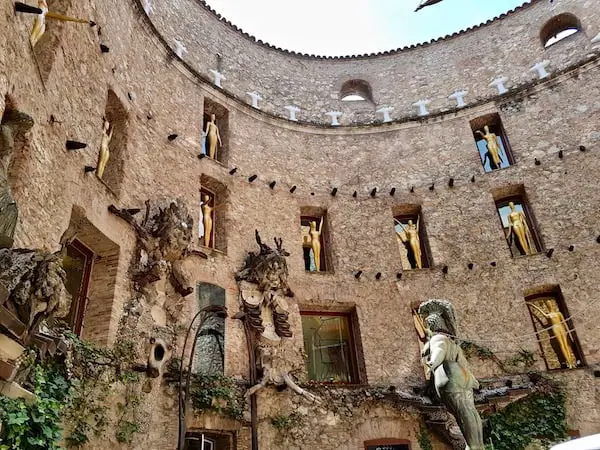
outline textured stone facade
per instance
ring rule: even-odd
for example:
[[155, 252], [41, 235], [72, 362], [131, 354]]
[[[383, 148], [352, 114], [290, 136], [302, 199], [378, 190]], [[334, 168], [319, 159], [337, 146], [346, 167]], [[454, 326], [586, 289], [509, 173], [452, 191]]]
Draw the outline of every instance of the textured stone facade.
[[[207, 251], [209, 259], [187, 258], [180, 268], [188, 281], [213, 283], [226, 289], [226, 304], [232, 316], [240, 308], [234, 275], [253, 246], [255, 228], [266, 240], [281, 236], [287, 251], [292, 291], [290, 320], [296, 348], [303, 346], [300, 310], [356, 311], [367, 384], [409, 389], [424, 383], [410, 307], [429, 298], [451, 298], [457, 311], [460, 336], [484, 344], [503, 359], [525, 348], [536, 354], [535, 370], [546, 371], [523, 296], [539, 287], [559, 285], [573, 319], [586, 364], [582, 369], [549, 373], [567, 385], [569, 428], [588, 434], [600, 431], [599, 384], [592, 371], [600, 362], [597, 289], [599, 244], [600, 92], [598, 53], [588, 40], [600, 31], [600, 13], [595, 0], [560, 0], [552, 10], [546, 1], [537, 1], [494, 22], [442, 41], [380, 56], [330, 59], [294, 55], [251, 42], [194, 0], [153, 1], [149, 18], [138, 1], [109, 0], [93, 3], [55, 0], [64, 12], [96, 21], [101, 29], [71, 24], [55, 29], [56, 45], [34, 55], [28, 40], [32, 17], [14, 14], [12, 2], [0, 5], [0, 114], [8, 95], [19, 110], [33, 116], [35, 125], [14, 156], [10, 177], [19, 212], [15, 247], [58, 249], [65, 231], [72, 230], [98, 255], [102, 273], [91, 287], [83, 337], [112, 345], [131, 293], [129, 270], [136, 237], [128, 225], [109, 213], [108, 207], [141, 208], [147, 199], [183, 198], [193, 218], [200, 217], [200, 184], [224, 185], [225, 201], [216, 226], [225, 242], [218, 251]], [[261, 449], [362, 448], [365, 441], [386, 438], [406, 439], [418, 450], [419, 414], [377, 403], [312, 406], [288, 393], [269, 388], [258, 395]], [[523, 188], [534, 215], [544, 252], [528, 257], [511, 257], [494, 204], [494, 193], [510, 187]], [[403, 272], [393, 224], [393, 210], [403, 205], [420, 205], [434, 265], [429, 269]], [[158, 385], [146, 399], [145, 427], [130, 448], [173, 449], [177, 439], [177, 401], [171, 388]], [[484, 174], [469, 122], [488, 113], [499, 113], [516, 163], [507, 169]], [[304, 272], [300, 217], [303, 208], [321, 208], [327, 211], [331, 271], [318, 274]], [[118, 176], [105, 184], [83, 168], [96, 165], [108, 100], [119, 103], [120, 123], [127, 135], [112, 157], [121, 161]], [[199, 158], [204, 98], [228, 109], [227, 165]], [[341, 106], [337, 96], [342, 83], [354, 77], [370, 81], [376, 103], [395, 106], [394, 123], [376, 124], [375, 106]], [[242, 322], [228, 318], [225, 324], [225, 374], [247, 377], [248, 359]], [[580, 18], [584, 30], [544, 51], [538, 33], [545, 21], [565, 10]], [[237, 449], [249, 449], [249, 428], [216, 416], [190, 418], [189, 427], [237, 431]], [[293, 442], [283, 441], [269, 419], [294, 410], [307, 417]], [[163, 333], [150, 304], [135, 324], [141, 342]], [[473, 371], [480, 380], [501, 374], [490, 362], [473, 360]], [[541, 60], [550, 59], [553, 76], [540, 82], [528, 69]], [[468, 87], [471, 106], [456, 111], [447, 95]], [[500, 74], [509, 77], [511, 92], [498, 98], [488, 84]], [[412, 103], [423, 98], [431, 98], [432, 117], [416, 120]], [[223, 90], [209, 84], [209, 69], [217, 68], [216, 53], [222, 54]], [[187, 297], [179, 325], [186, 326], [197, 307], [194, 294]], [[325, 111], [342, 108], [343, 114], [341, 128], [326, 127]], [[247, 105], [249, 91], [258, 91], [265, 98], [260, 112]], [[179, 37], [189, 50], [181, 62], [169, 48]], [[300, 105], [299, 124], [288, 121], [284, 105]], [[66, 139], [89, 144], [77, 152], [64, 149]], [[53, 63], [47, 77], [40, 77], [39, 58]], [[89, 448], [107, 448], [105, 441], [90, 444]], [[100, 43], [111, 49], [102, 54]]]

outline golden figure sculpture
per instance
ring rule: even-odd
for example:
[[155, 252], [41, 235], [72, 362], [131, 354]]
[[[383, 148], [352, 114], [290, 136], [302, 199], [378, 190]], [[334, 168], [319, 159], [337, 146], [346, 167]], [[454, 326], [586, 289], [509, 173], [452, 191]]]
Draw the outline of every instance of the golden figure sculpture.
[[211, 198], [208, 194], [204, 194], [203, 196], [201, 208], [204, 231], [204, 247], [211, 247], [211, 244], [215, 243], [211, 242], [213, 225], [213, 214], [214, 208], [210, 204]]
[[34, 47], [39, 41], [45, 32], [46, 28], [46, 19], [52, 19], [62, 21], [67, 21], [79, 23], [90, 23], [90, 21], [85, 19], [79, 19], [48, 11], [47, 0], [38, 0], [38, 6], [42, 11], [42, 13], [37, 15], [34, 21], [33, 27], [31, 31], [30, 38], [31, 45]]
[[407, 242], [410, 250], [414, 258], [415, 263], [417, 268], [422, 269], [422, 253], [419, 234], [419, 230], [420, 216], [417, 219], [417, 224], [415, 225], [412, 220], [409, 220], [406, 228], [401, 222], [396, 219], [395, 220], [402, 229], [405, 235], [405, 237], [402, 236], [402, 234], [397, 232], [398, 237], [404, 242]]
[[216, 159], [217, 150], [217, 146], [221, 147], [222, 143], [220, 135], [219, 130], [215, 122], [216, 118], [215, 114], [211, 114], [211, 121], [207, 123], [205, 133], [206, 131], [206, 139], [208, 150], [208, 156], [212, 159]]
[[533, 241], [529, 227], [527, 223], [527, 219], [523, 211], [517, 211], [513, 202], [509, 202], [509, 207], [511, 212], [507, 215], [508, 225], [508, 232], [507, 239], [510, 247], [515, 236], [520, 247], [522, 252], [526, 255], [534, 254], [535, 249], [535, 245]]
[[109, 120], [104, 119], [103, 130], [103, 134], [96, 173], [98, 178], [102, 179], [103, 175], [105, 169], [110, 156], [109, 145], [113, 135], [114, 128], [110, 126]]
[[[572, 332], [568, 328], [566, 321], [563, 315], [558, 309], [554, 301], [548, 298], [545, 302], [549, 312], [544, 311], [534, 303], [528, 302], [528, 305], [538, 311], [547, 321], [546, 323], [541, 322], [543, 327], [552, 333], [558, 342], [562, 355], [568, 368], [571, 369], [577, 367], [576, 359], [571, 345], [569, 339], [573, 340]], [[534, 315], [538, 320], [540, 319]]]
[[320, 240], [322, 232], [324, 218], [321, 217], [319, 228], [317, 229], [316, 221], [310, 221], [310, 229], [309, 233], [311, 241], [311, 246], [313, 253], [315, 265], [315, 271], [319, 272], [321, 269], [321, 244]]
[[474, 133], [480, 134], [486, 142], [486, 145], [488, 152], [486, 155], [486, 159], [489, 159], [490, 167], [492, 170], [501, 168], [502, 159], [500, 155], [500, 149], [498, 144], [497, 135], [489, 131], [489, 126], [485, 125], [484, 128], [485, 133], [479, 130]]

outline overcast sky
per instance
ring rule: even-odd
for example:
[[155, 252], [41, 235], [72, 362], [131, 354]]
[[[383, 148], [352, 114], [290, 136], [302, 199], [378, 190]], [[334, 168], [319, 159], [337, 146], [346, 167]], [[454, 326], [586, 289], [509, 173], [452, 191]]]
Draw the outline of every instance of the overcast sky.
[[468, 27], [479, 24], [527, 2], [526, 0], [447, 0], [423, 9], [417, 13], [413, 12], [420, 0], [206, 0], [215, 10], [248, 33], [264, 41], [286, 49], [321, 55], [342, 55], [361, 54], [393, 49], [443, 36]]

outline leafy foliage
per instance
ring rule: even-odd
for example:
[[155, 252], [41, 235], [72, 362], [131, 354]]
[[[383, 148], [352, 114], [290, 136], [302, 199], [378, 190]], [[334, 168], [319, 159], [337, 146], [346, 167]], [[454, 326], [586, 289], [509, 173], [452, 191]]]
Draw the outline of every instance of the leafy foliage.
[[553, 392], [538, 392], [520, 401], [513, 403], [501, 411], [491, 414], [487, 419], [484, 432], [487, 442], [492, 439], [495, 450], [523, 450], [533, 441], [538, 440], [544, 445], [549, 445], [567, 437], [565, 402], [564, 394], [556, 388]]
[[419, 433], [417, 437], [419, 445], [421, 449], [422, 450], [433, 450], [433, 447], [430, 439], [428, 430], [424, 424], [420, 425]]
[[197, 410], [201, 411], [210, 410], [226, 415], [234, 419], [239, 420], [243, 418], [244, 398], [244, 384], [234, 379], [220, 375], [192, 374], [192, 380], [190, 394], [192, 402], [192, 406]]

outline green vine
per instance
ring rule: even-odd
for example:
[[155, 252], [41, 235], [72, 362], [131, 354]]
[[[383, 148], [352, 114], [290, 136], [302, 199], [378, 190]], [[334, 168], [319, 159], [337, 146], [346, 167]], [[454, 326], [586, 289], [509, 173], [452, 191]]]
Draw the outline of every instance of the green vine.
[[421, 449], [422, 450], [433, 450], [433, 446], [432, 445], [427, 427], [422, 423], [421, 423], [418, 436], [417, 437], [418, 442]]
[[122, 386], [125, 390], [124, 401], [120, 406], [121, 412], [115, 425], [115, 434], [118, 442], [130, 442], [133, 434], [139, 431], [139, 425], [135, 419], [139, 398], [137, 392], [138, 375], [130, 370], [134, 354], [133, 343], [121, 340], [113, 349], [100, 348], [81, 340], [71, 332], [65, 332], [63, 337], [69, 349], [66, 356], [42, 363], [39, 359], [33, 360], [28, 377], [20, 384], [35, 394], [36, 400], [30, 404], [25, 399], [9, 399], [0, 395], [0, 422], [2, 429], [0, 436], [0, 450], [12, 450], [57, 449], [59, 442], [63, 440], [68, 447], [78, 447], [88, 442], [92, 436], [101, 436], [110, 424], [107, 398], [116, 389]]
[[303, 416], [297, 413], [293, 413], [288, 415], [282, 415], [271, 418], [271, 423], [280, 433], [285, 434], [294, 428], [301, 426], [305, 421]]
[[484, 360], [488, 360], [494, 362], [499, 368], [508, 373], [520, 368], [524, 370], [530, 369], [534, 365], [535, 361], [534, 355], [530, 350], [520, 349], [518, 353], [503, 360], [499, 359], [492, 350], [486, 347], [467, 340], [461, 340], [460, 345], [467, 359], [474, 357]]
[[237, 420], [242, 420], [245, 402], [244, 400], [245, 384], [235, 379], [219, 375], [192, 374], [192, 379], [190, 393], [193, 408], [199, 411], [213, 411], [230, 417]]
[[565, 402], [565, 396], [558, 388], [550, 387], [544, 391], [540, 391], [508, 406], [503, 410], [492, 414], [487, 417], [484, 433], [486, 437], [486, 442], [492, 442], [495, 450], [524, 450], [528, 445], [537, 440], [543, 445], [547, 446], [567, 437]]

